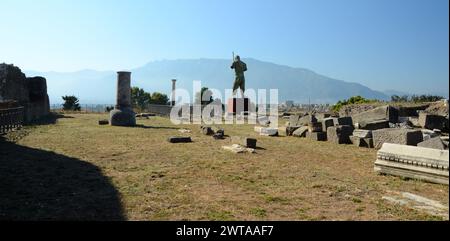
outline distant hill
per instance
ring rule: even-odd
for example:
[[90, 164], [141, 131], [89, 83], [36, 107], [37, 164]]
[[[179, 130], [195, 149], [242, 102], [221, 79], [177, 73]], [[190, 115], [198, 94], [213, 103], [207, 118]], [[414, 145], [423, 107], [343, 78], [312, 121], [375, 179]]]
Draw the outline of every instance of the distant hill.
[[[334, 103], [339, 100], [356, 95], [360, 95], [366, 98], [388, 100], [389, 96], [381, 92], [373, 90], [360, 84], [343, 81], [324, 76], [303, 68], [295, 68], [252, 59], [243, 59], [247, 64], [249, 70], [246, 74], [246, 87], [257, 89], [279, 89], [279, 101], [292, 100], [302, 103], [307, 103], [310, 97], [312, 103]], [[177, 87], [186, 89], [192, 93], [192, 80], [201, 80], [203, 86], [219, 89], [224, 93], [224, 89], [231, 88], [234, 80], [233, 70], [229, 68], [231, 60], [219, 59], [198, 59], [194, 60], [167, 60], [151, 62], [141, 67], [132, 70], [132, 85], [141, 87], [150, 92], [156, 91], [169, 94], [171, 89], [171, 79], [177, 79]], [[73, 94], [79, 97], [81, 103], [115, 103], [116, 75], [114, 71], [106, 71], [84, 70], [82, 71], [66, 73], [26, 71], [27, 75], [32, 76], [40, 75], [47, 78], [49, 95], [52, 103], [61, 103], [61, 95], [69, 95]]]

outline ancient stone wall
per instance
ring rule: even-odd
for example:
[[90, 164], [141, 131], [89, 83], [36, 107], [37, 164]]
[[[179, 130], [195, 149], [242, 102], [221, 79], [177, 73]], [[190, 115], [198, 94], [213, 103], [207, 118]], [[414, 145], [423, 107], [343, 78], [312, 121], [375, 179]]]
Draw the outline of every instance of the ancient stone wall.
[[4, 103], [17, 102], [18, 105], [24, 107], [24, 121], [29, 122], [41, 118], [49, 114], [50, 110], [49, 98], [47, 92], [46, 78], [38, 77], [27, 78], [18, 67], [12, 65], [0, 64], [0, 102]]

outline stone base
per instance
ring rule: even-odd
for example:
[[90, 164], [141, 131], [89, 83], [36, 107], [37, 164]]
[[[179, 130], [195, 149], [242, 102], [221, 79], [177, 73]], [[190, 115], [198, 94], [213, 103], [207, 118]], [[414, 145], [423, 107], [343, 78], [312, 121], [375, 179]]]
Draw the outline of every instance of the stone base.
[[247, 98], [232, 98], [228, 100], [227, 111], [228, 114], [240, 114], [244, 113], [244, 114], [249, 112], [249, 108], [250, 100]]
[[115, 109], [110, 112], [110, 124], [113, 126], [135, 126], [136, 124], [136, 114], [130, 109], [125, 109], [121, 110], [119, 109]]

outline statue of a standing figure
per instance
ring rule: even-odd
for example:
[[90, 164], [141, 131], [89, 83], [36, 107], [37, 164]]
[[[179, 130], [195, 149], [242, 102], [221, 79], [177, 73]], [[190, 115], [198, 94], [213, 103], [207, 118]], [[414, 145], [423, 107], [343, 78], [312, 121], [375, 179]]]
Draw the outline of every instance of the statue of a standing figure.
[[233, 87], [233, 96], [237, 95], [236, 94], [236, 91], [239, 87], [241, 91], [241, 95], [242, 99], [244, 97], [245, 87], [245, 79], [244, 72], [247, 71], [247, 65], [243, 62], [241, 61], [239, 56], [236, 56], [234, 59], [233, 63], [231, 66], [231, 68], [235, 70], [235, 81]]

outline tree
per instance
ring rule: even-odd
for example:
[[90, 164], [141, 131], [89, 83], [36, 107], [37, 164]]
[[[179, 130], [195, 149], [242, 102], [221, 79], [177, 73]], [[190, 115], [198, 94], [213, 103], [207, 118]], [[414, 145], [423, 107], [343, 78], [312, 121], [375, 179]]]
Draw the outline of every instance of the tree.
[[394, 102], [399, 102], [400, 98], [398, 95], [392, 95], [391, 97], [391, 101]]
[[146, 92], [142, 89], [138, 87], [132, 87], [131, 92], [131, 99], [132, 107], [134, 108], [145, 109], [147, 105], [151, 103], [151, 94]]
[[198, 92], [197, 91], [195, 100], [196, 104], [202, 103], [200, 104], [202, 105], [207, 105], [213, 102], [214, 100], [212, 95], [212, 91], [210, 90], [206, 87], [202, 87], [201, 92]]
[[74, 96], [62, 96], [63, 101], [64, 99], [63, 110], [70, 111], [80, 111], [81, 109], [78, 98]]
[[150, 103], [152, 104], [163, 105], [167, 105], [169, 103], [169, 99], [167, 95], [158, 92], [154, 92], [151, 96], [151, 100]]

